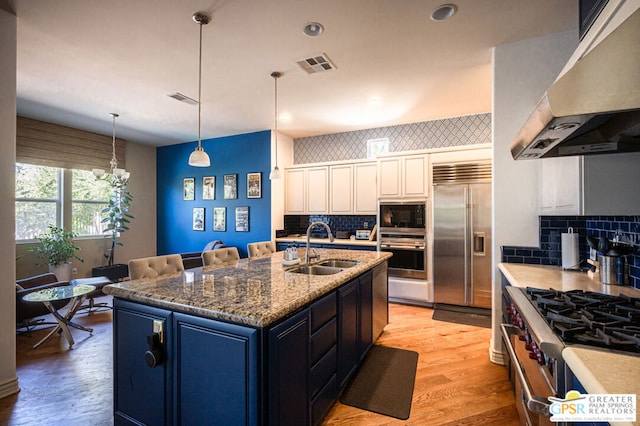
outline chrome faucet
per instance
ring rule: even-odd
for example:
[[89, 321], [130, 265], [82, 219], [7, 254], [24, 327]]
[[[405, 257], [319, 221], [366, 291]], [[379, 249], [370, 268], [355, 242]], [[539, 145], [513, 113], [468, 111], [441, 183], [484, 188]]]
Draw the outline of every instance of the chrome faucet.
[[320, 256], [315, 253], [311, 254], [310, 251], [310, 234], [313, 227], [317, 225], [321, 225], [325, 227], [327, 231], [330, 242], [334, 242], [334, 237], [329, 226], [323, 222], [312, 222], [309, 226], [306, 232], [306, 241], [305, 264], [308, 264], [311, 258], [316, 258]]

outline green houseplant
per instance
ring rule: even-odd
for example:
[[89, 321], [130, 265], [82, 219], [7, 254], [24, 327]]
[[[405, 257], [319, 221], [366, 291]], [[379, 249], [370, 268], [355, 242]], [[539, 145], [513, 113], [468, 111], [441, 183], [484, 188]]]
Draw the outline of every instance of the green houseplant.
[[74, 243], [73, 238], [77, 237], [77, 234], [67, 231], [62, 228], [49, 224], [47, 233], [41, 235], [36, 238], [38, 245], [29, 248], [28, 250], [36, 253], [37, 257], [44, 261], [39, 265], [49, 265], [49, 270], [55, 273], [58, 279], [64, 281], [69, 281], [71, 276], [71, 261], [75, 259], [83, 262], [84, 260], [75, 253], [81, 248]]
[[128, 179], [125, 177], [120, 177], [113, 175], [111, 183], [113, 190], [108, 206], [102, 210], [103, 217], [102, 222], [106, 224], [104, 231], [111, 234], [111, 248], [107, 256], [106, 254], [108, 266], [114, 266], [114, 255], [115, 247], [124, 245], [117, 238], [129, 228], [130, 219], [135, 218], [128, 212], [133, 198], [127, 189]]

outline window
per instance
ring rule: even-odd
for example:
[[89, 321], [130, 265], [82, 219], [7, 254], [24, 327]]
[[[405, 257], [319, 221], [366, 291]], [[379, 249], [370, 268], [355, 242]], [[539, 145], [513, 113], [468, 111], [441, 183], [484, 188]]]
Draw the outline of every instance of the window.
[[371, 139], [367, 141], [367, 158], [374, 159], [381, 154], [385, 154], [389, 152], [389, 138], [380, 138], [378, 139]]
[[101, 235], [105, 225], [101, 223], [102, 217], [101, 211], [108, 206], [108, 200], [111, 192], [111, 188], [108, 182], [104, 180], [96, 180], [92, 172], [83, 170], [72, 170], [72, 232], [76, 233], [80, 236]]
[[46, 232], [49, 224], [60, 226], [61, 220], [61, 184], [62, 176], [61, 169], [23, 164], [16, 164], [15, 170], [16, 180], [16, 199], [15, 203], [16, 235], [16, 240], [33, 239], [37, 236]]
[[[96, 180], [91, 172], [83, 170], [66, 170], [57, 168], [16, 163], [16, 199], [15, 203], [16, 217], [16, 240], [31, 240], [46, 232], [49, 224], [53, 224], [71, 230], [81, 236], [98, 236], [103, 234], [103, 228], [101, 212], [108, 204], [111, 188], [107, 181]], [[65, 207], [65, 199], [71, 201], [69, 206]]]

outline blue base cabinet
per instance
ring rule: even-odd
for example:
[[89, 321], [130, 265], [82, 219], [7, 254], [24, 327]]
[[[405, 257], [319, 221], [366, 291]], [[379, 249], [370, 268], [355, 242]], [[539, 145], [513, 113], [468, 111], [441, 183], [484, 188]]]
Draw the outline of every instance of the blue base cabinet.
[[146, 367], [145, 354], [148, 349], [147, 336], [152, 332], [154, 320], [162, 322], [165, 330], [165, 341], [172, 338], [170, 327], [170, 311], [120, 300], [114, 299], [115, 308], [113, 321], [114, 341], [113, 349], [114, 361], [114, 425], [132, 424], [163, 425], [172, 417], [172, 370], [168, 363], [163, 363], [154, 368]]
[[174, 407], [175, 419], [174, 424], [189, 425], [203, 424], [203, 420], [208, 419], [209, 424], [240, 425], [251, 425], [259, 423], [258, 400], [259, 368], [258, 363], [259, 333], [257, 329], [174, 312], [173, 319], [174, 340], [173, 357]]
[[[372, 343], [372, 275], [369, 271], [325, 295], [274, 325], [264, 329], [230, 323], [114, 298], [114, 424], [119, 425], [163, 425], [196, 424], [252, 425], [319, 425], [337, 399], [339, 391], [359, 366]], [[150, 347], [149, 337], [159, 325], [162, 329], [162, 343]], [[158, 362], [150, 368], [148, 353], [153, 349]]]

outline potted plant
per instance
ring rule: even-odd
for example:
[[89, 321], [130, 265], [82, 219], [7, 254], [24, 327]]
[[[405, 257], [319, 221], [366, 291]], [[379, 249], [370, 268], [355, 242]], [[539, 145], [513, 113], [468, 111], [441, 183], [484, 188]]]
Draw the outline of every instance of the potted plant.
[[52, 225], [48, 225], [48, 232], [36, 238], [40, 243], [36, 246], [30, 247], [28, 250], [36, 253], [37, 256], [44, 261], [41, 265], [49, 265], [49, 271], [54, 273], [59, 281], [70, 281], [71, 277], [71, 261], [75, 259], [83, 262], [84, 260], [75, 253], [81, 249], [73, 242], [73, 238], [78, 237], [75, 233], [66, 231], [62, 228]]
[[97, 276], [106, 276], [113, 281], [117, 281], [121, 278], [128, 276], [128, 269], [126, 264], [114, 264], [115, 247], [124, 245], [117, 238], [129, 228], [130, 219], [135, 218], [128, 212], [133, 198], [127, 188], [128, 180], [128, 176], [119, 177], [112, 174], [111, 180], [111, 184], [113, 192], [108, 205], [102, 211], [103, 216], [102, 223], [106, 224], [104, 231], [111, 234], [111, 246], [109, 250], [105, 255], [107, 262], [107, 266], [92, 269], [92, 275]]

